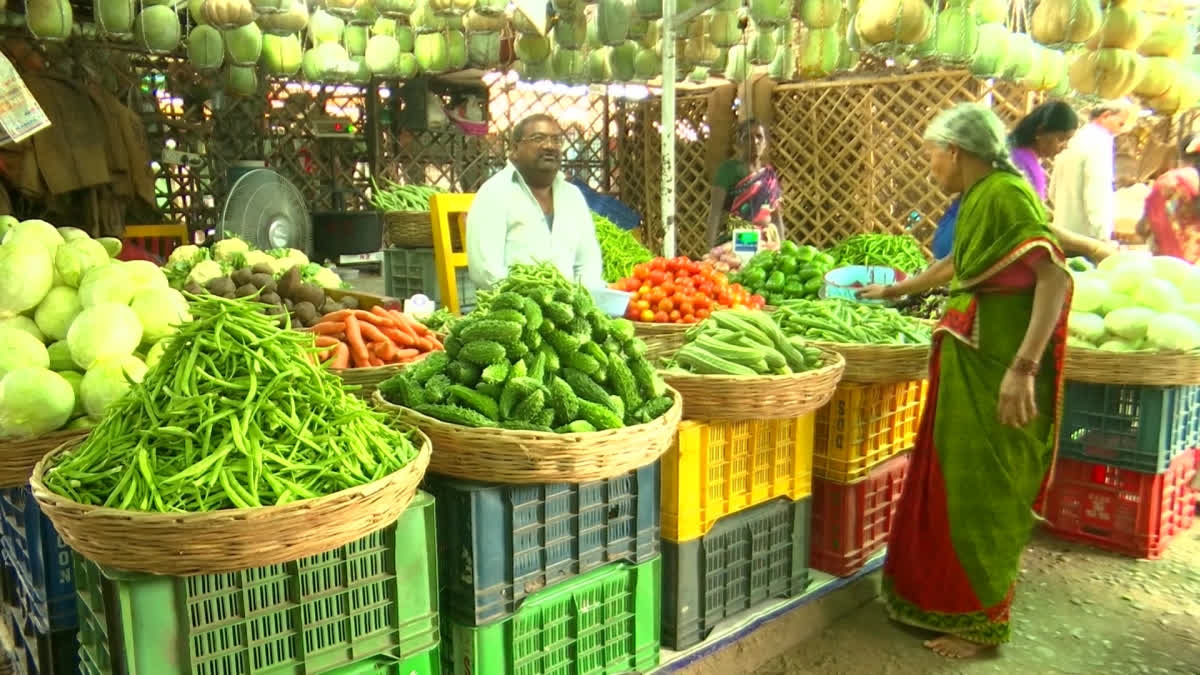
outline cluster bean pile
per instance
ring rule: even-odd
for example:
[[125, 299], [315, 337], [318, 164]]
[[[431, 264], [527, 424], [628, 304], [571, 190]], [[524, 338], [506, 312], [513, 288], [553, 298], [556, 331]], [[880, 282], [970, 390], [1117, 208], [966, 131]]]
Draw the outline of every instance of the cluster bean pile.
[[806, 344], [803, 338], [796, 336], [786, 336], [764, 311], [723, 310], [713, 313], [707, 320], [688, 330], [685, 343], [675, 355], [671, 367], [697, 374], [738, 375], [781, 375], [812, 370], [824, 366], [824, 357], [821, 351]]
[[612, 283], [631, 275], [635, 265], [648, 262], [654, 257], [637, 239], [631, 232], [622, 229], [600, 214], [592, 213], [595, 232], [601, 250], [603, 261], [603, 277], [606, 282]]
[[381, 384], [378, 391], [389, 401], [449, 423], [467, 426], [565, 433], [581, 433], [646, 423], [666, 413], [672, 405], [664, 384], [645, 357], [646, 347], [627, 320], [609, 318], [596, 308], [588, 291], [563, 279], [552, 266], [514, 266], [495, 293], [483, 295], [476, 310], [453, 324], [445, 341], [445, 352], [436, 352]]
[[931, 327], [915, 319], [902, 315], [895, 309], [840, 300], [798, 300], [784, 303], [771, 316], [786, 333], [814, 340], [848, 344], [868, 344], [887, 345], [928, 344], [931, 339]]
[[377, 209], [387, 212], [401, 211], [416, 212], [428, 211], [430, 198], [435, 195], [446, 191], [436, 187], [420, 185], [402, 185], [390, 180], [384, 179], [384, 186], [380, 186], [373, 181], [371, 199], [372, 203]]
[[277, 505], [322, 496], [375, 481], [407, 465], [418, 453], [408, 433], [387, 426], [383, 415], [371, 410], [364, 401], [345, 394], [339, 379], [314, 364], [312, 335], [282, 329], [253, 302], [207, 296], [192, 301], [193, 319], [172, 338], [161, 362], [122, 398], [82, 444], [58, 457], [44, 476], [48, 489], [80, 503], [130, 510], [178, 513]]
[[919, 244], [913, 237], [905, 235], [873, 234], [863, 234], [850, 237], [827, 252], [836, 260], [839, 267], [858, 265], [891, 267], [912, 274], [924, 269], [929, 264]]

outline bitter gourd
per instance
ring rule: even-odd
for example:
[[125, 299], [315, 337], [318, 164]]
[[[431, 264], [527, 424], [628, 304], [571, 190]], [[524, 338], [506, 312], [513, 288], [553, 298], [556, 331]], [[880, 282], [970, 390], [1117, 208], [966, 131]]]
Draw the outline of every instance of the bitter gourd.
[[604, 405], [585, 400], [579, 400], [579, 414], [582, 419], [588, 422], [598, 430], [602, 430], [620, 428], [624, 426], [623, 420], [610, 408]]
[[473, 427], [482, 427], [495, 426], [496, 422], [473, 410], [454, 405], [440, 404], [425, 404], [415, 408], [418, 412], [452, 424]]
[[452, 403], [456, 403], [476, 411], [492, 420], [498, 420], [498, 403], [493, 399], [473, 389], [458, 384], [448, 387], [448, 400]]
[[545, 394], [540, 388], [534, 390], [516, 405], [512, 412], [511, 419], [525, 421], [533, 421], [534, 416], [541, 412], [545, 407]]
[[539, 390], [542, 385], [539, 381], [526, 377], [515, 377], [509, 379], [503, 389], [499, 402], [499, 414], [501, 419], [511, 419], [515, 417], [515, 409], [519, 403], [523, 402], [532, 392]]
[[459, 358], [468, 362], [481, 366], [485, 366], [505, 360], [507, 356], [506, 348], [499, 343], [488, 340], [480, 340], [463, 345], [459, 353]]
[[424, 359], [406, 369], [409, 375], [418, 383], [423, 385], [434, 375], [443, 372], [448, 366], [450, 362], [450, 356], [444, 352], [439, 351], [435, 351]]
[[578, 398], [568, 383], [560, 377], [554, 377], [550, 383], [550, 400], [555, 413], [555, 423], [562, 425], [576, 418], [578, 413]]
[[439, 404], [444, 402], [448, 393], [449, 387], [453, 384], [448, 376], [443, 373], [439, 373], [430, 378], [424, 388], [424, 397], [426, 402], [434, 404]]
[[465, 361], [457, 360], [450, 363], [447, 367], [445, 372], [449, 376], [451, 380], [458, 384], [470, 387], [475, 386], [479, 381], [481, 372], [479, 367]]

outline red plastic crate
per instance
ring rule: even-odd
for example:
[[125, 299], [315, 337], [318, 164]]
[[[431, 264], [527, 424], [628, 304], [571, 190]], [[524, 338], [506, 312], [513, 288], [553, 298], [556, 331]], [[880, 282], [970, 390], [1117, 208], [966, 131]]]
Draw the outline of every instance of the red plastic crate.
[[909, 464], [908, 453], [893, 458], [871, 469], [867, 477], [850, 484], [842, 484], [822, 479], [813, 479], [813, 499], [812, 544], [810, 562], [812, 568], [838, 576], [849, 576], [861, 569], [870, 558], [883, 548], [890, 530]]
[[1174, 537], [1190, 528], [1196, 517], [1197, 494], [1190, 485], [1200, 463], [1200, 451], [1192, 449], [1174, 458], [1164, 473], [1148, 474], [1112, 466], [1062, 458], [1058, 459], [1054, 481], [1048, 490], [1046, 515], [1050, 531], [1063, 538], [1081, 542], [1134, 557], [1157, 559], [1163, 554]]

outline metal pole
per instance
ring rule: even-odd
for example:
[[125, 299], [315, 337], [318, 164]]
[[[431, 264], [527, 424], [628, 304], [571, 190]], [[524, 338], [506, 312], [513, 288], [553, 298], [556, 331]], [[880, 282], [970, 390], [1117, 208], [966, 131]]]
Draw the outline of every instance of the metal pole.
[[661, 42], [662, 56], [661, 133], [661, 181], [660, 186], [661, 208], [664, 232], [663, 256], [674, 257], [676, 253], [675, 193], [676, 189], [675, 151], [676, 141], [676, 98], [675, 94], [676, 64], [676, 0], [663, 0], [662, 38]]

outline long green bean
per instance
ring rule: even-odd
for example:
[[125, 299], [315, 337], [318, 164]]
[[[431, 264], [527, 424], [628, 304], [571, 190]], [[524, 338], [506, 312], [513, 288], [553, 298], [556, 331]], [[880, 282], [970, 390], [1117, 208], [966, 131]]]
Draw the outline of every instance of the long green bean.
[[902, 315], [894, 309], [833, 299], [825, 300], [789, 300], [772, 313], [772, 317], [786, 333], [814, 340], [848, 344], [929, 344], [931, 337], [931, 329], [929, 325]]
[[44, 477], [49, 490], [85, 504], [158, 512], [193, 512], [275, 505], [328, 494], [374, 480], [403, 467], [417, 455], [409, 433], [388, 427], [384, 416], [343, 391], [340, 379], [314, 363], [312, 335], [280, 330], [275, 319], [263, 314], [256, 303], [207, 295], [192, 301], [193, 322], [184, 325], [171, 341], [162, 361], [124, 396], [82, 444], [57, 458]]

